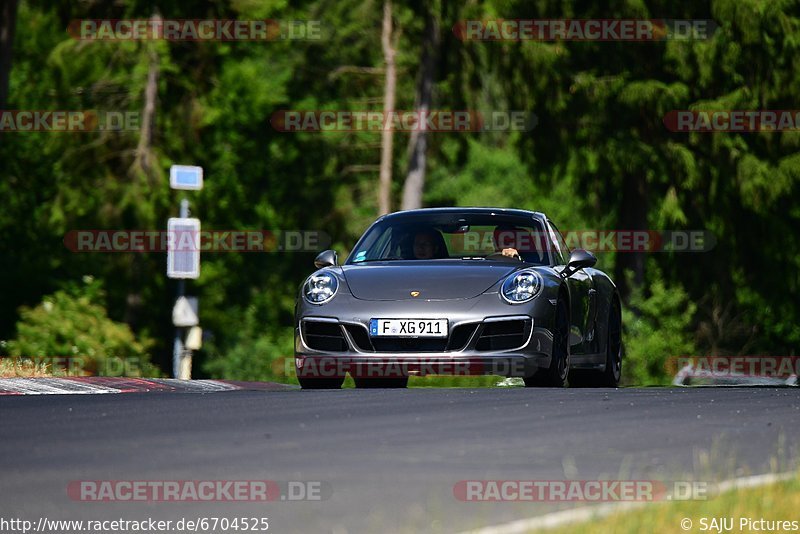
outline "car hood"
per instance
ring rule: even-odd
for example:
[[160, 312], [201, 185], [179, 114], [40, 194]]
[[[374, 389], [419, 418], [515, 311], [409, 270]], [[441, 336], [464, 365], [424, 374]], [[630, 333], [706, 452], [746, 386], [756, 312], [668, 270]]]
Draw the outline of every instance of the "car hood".
[[[462, 299], [475, 297], [485, 292], [502, 279], [523, 266], [501, 262], [472, 263], [462, 260], [455, 262], [438, 260], [429, 262], [409, 261], [344, 266], [342, 272], [354, 297], [363, 300], [410, 300], [414, 299], [435, 300]], [[420, 293], [416, 298], [411, 295], [412, 291]]]

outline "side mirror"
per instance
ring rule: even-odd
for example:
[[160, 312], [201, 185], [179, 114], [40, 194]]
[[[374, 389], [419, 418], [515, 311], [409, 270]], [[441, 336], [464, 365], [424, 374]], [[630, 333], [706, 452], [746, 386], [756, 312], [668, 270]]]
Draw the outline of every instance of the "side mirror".
[[583, 249], [574, 249], [571, 254], [565, 271], [567, 278], [580, 269], [594, 266], [598, 259], [590, 252]]
[[314, 263], [315, 267], [319, 269], [330, 266], [334, 266], [338, 264], [338, 258], [337, 253], [333, 250], [326, 250], [322, 252], [315, 258]]

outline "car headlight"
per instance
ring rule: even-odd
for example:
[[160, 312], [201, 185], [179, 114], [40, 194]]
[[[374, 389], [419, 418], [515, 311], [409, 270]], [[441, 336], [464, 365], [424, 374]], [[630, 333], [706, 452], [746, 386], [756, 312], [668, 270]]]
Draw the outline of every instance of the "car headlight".
[[513, 304], [528, 302], [540, 293], [544, 285], [542, 277], [534, 271], [521, 271], [511, 275], [503, 282], [500, 293], [502, 298], [508, 303]]
[[309, 277], [304, 286], [303, 293], [307, 301], [313, 304], [323, 304], [331, 300], [335, 295], [338, 289], [338, 279], [333, 275], [326, 272], [319, 272]]

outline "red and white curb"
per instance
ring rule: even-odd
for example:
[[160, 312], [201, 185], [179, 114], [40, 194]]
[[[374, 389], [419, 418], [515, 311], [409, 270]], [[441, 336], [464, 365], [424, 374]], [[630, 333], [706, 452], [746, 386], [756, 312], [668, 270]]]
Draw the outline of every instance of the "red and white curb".
[[64, 394], [104, 394], [162, 392], [205, 393], [244, 390], [278, 390], [293, 389], [297, 387], [285, 384], [262, 382], [245, 382], [210, 380], [148, 379], [140, 378], [85, 377], [67, 377], [63, 378], [0, 378], [0, 395], [41, 395]]

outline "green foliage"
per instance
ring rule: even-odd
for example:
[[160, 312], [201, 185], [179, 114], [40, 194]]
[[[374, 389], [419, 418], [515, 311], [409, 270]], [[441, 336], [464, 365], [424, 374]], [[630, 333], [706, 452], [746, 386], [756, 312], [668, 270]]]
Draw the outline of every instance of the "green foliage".
[[242, 310], [229, 310], [232, 316], [229, 320], [236, 323], [234, 332], [220, 342], [215, 339], [210, 340], [198, 356], [202, 372], [209, 376], [235, 380], [254, 381], [262, 380], [297, 383], [294, 374], [294, 331], [290, 325], [296, 288], [284, 287], [285, 294], [275, 300], [269, 293], [253, 294], [249, 306]]
[[670, 358], [697, 354], [690, 328], [696, 308], [685, 291], [680, 285], [667, 285], [659, 275], [649, 285], [647, 293], [640, 289], [634, 292], [629, 304], [623, 311], [624, 324], [623, 339], [625, 350], [623, 365], [623, 382], [630, 385], [658, 385], [669, 384], [671, 379], [669, 362]]
[[484, 145], [474, 139], [468, 142], [468, 154], [466, 163], [461, 171], [450, 175], [436, 176], [430, 188], [426, 200], [432, 204], [468, 206], [488, 206], [530, 208], [537, 200], [534, 191], [534, 185], [514, 150], [508, 147], [497, 148]]
[[153, 342], [144, 336], [137, 338], [126, 324], [114, 322], [108, 318], [102, 303], [104, 296], [101, 284], [90, 277], [84, 277], [83, 284], [74, 284], [45, 297], [41, 303], [34, 308], [23, 307], [20, 311], [21, 320], [16, 325], [16, 338], [6, 343], [9, 355], [16, 359], [29, 359], [33, 361], [63, 363], [71, 374], [126, 376], [160, 376], [159, 370], [150, 363], [148, 351]]
[[210, 358], [203, 367], [204, 372], [217, 378], [245, 381], [274, 381], [286, 383], [297, 383], [294, 373], [293, 345], [294, 341], [290, 330], [277, 335], [255, 334], [251, 337], [252, 331], [238, 339], [231, 347], [223, 352], [218, 349], [213, 348], [209, 350]]

